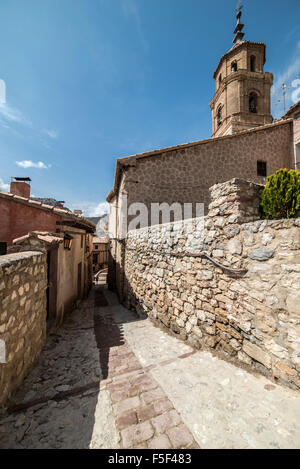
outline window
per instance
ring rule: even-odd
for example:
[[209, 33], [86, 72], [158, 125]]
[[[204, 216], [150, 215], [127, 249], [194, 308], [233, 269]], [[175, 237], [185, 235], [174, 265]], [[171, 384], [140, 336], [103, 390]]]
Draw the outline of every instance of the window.
[[222, 80], [222, 76], [220, 73], [219, 78], [219, 87], [221, 84]]
[[217, 113], [217, 123], [219, 127], [222, 123], [222, 107], [220, 106]]
[[81, 248], [83, 248], [83, 235], [81, 235]]
[[255, 93], [251, 93], [249, 97], [249, 112], [252, 113], [257, 113], [257, 95]]
[[98, 250], [99, 246], [97, 245], [95, 245], [95, 250]]
[[298, 144], [296, 144], [295, 149], [295, 156], [296, 160], [295, 164], [296, 168], [295, 169], [299, 170], [300, 168], [300, 143]]
[[7, 253], [7, 243], [5, 242], [0, 242], [0, 256], [2, 255], [6, 255]]
[[263, 161], [257, 161], [257, 175], [263, 177], [267, 177], [267, 163]]
[[73, 237], [70, 235], [66, 233], [65, 232], [64, 239], [64, 249], [69, 250], [71, 250], [72, 243]]
[[250, 58], [250, 70], [251, 72], [255, 72], [256, 70], [256, 57], [252, 55]]
[[97, 264], [98, 262], [98, 254], [93, 254], [93, 264]]
[[294, 119], [296, 120], [300, 120], [300, 113], [299, 113], [295, 115]]
[[238, 69], [237, 62], [235, 61], [231, 63], [231, 72], [237, 72]]

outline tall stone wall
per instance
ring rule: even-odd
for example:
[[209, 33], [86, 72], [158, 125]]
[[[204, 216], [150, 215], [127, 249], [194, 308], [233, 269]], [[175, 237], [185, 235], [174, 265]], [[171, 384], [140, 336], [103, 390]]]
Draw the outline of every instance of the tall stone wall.
[[37, 358], [44, 344], [46, 336], [46, 297], [47, 277], [46, 258], [45, 254], [38, 252], [23, 252], [0, 257], [0, 337], [2, 353], [0, 359], [0, 405], [2, 405], [18, 387]]
[[127, 306], [147, 315], [160, 325], [197, 348], [203, 347], [214, 349], [238, 363], [242, 363], [295, 388], [300, 388], [300, 269], [300, 219], [271, 221], [260, 220], [258, 211], [261, 186], [235, 179], [226, 183], [216, 185], [211, 188], [211, 202], [208, 215], [203, 219], [203, 236], [194, 236], [194, 228], [185, 229], [181, 224], [175, 223], [129, 232], [125, 252], [123, 297]]
[[[128, 207], [135, 202], [144, 203], [151, 214], [151, 203], [180, 203], [183, 208], [183, 203], [204, 203], [206, 215], [210, 199], [209, 188], [215, 184], [225, 182], [233, 178], [243, 178], [258, 184], [263, 184], [265, 179], [257, 175], [257, 161], [265, 161], [267, 165], [267, 176], [282, 168], [292, 169], [294, 165], [291, 160], [292, 122], [288, 121], [283, 122], [266, 127], [254, 129], [234, 136], [230, 135], [215, 139], [211, 139], [200, 142], [144, 154], [133, 160], [128, 161], [128, 167], [124, 168], [117, 204], [120, 208], [122, 201], [123, 193], [128, 195]], [[151, 221], [149, 216], [149, 225]]]

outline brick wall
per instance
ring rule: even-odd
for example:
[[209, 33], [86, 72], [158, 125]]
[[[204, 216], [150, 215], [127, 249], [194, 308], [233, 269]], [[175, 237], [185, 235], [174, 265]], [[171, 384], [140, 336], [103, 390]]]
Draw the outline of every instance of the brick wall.
[[10, 198], [0, 197], [0, 209], [1, 217], [5, 222], [0, 222], [0, 241], [5, 241], [10, 246], [13, 240], [27, 234], [30, 231], [38, 230], [43, 231], [49, 231], [56, 232], [56, 222], [62, 218], [52, 213], [38, 208], [32, 207], [26, 204], [20, 202], [14, 201]]
[[[123, 295], [125, 304], [142, 314], [146, 314], [162, 327], [198, 348], [203, 347], [215, 350], [232, 360], [256, 370], [296, 389], [300, 389], [300, 309], [300, 275], [299, 271], [300, 253], [300, 219], [271, 221], [258, 219], [259, 195], [263, 187], [235, 179], [226, 183], [215, 185], [211, 190], [212, 201], [208, 215], [201, 220], [192, 220], [194, 224], [203, 221], [203, 231], [195, 237], [195, 225], [188, 229], [179, 223], [156, 226], [130, 232], [126, 241], [124, 268]], [[190, 252], [199, 253], [196, 258]]]
[[[0, 336], [2, 355], [0, 359], [0, 405], [2, 405], [19, 386], [39, 355], [46, 336], [46, 295], [47, 277], [46, 258], [45, 254], [37, 252], [24, 252], [0, 257]], [[4, 344], [5, 346], [5, 358], [4, 355]]]

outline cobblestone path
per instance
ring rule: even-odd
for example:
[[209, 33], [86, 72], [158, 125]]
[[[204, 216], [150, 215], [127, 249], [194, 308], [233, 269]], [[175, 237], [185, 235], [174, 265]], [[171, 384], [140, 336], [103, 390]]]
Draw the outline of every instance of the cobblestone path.
[[0, 448], [155, 448], [300, 448], [300, 395], [294, 391], [275, 385], [263, 377], [250, 374], [203, 351], [195, 351], [188, 346], [153, 326], [149, 319], [140, 319], [120, 305], [112, 293], [100, 286], [94, 288], [89, 297], [70, 317], [61, 329], [50, 335], [37, 365], [26, 379], [22, 388], [14, 397], [7, 412], [0, 414]]

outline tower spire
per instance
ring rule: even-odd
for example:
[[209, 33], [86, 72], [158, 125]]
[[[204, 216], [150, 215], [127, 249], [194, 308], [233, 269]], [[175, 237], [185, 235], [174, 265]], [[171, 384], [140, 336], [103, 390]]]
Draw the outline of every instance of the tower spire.
[[236, 10], [237, 12], [236, 19], [237, 17], [237, 23], [234, 32], [235, 37], [234, 38], [233, 43], [236, 44], [240, 43], [244, 37], [245, 35], [243, 32], [244, 25], [241, 21], [242, 11], [243, 6], [242, 4], [242, 0], [239, 0], [237, 6]]

